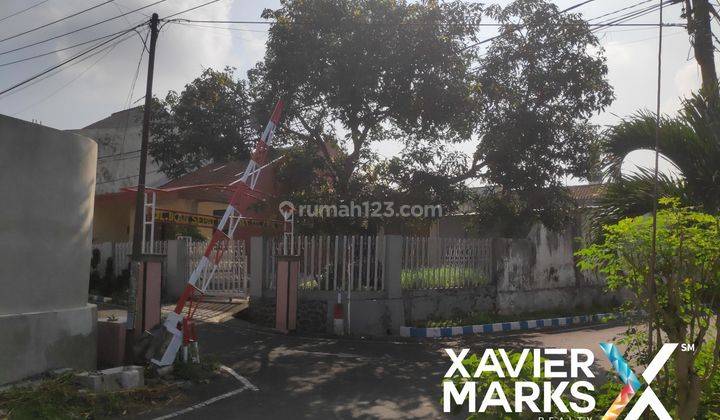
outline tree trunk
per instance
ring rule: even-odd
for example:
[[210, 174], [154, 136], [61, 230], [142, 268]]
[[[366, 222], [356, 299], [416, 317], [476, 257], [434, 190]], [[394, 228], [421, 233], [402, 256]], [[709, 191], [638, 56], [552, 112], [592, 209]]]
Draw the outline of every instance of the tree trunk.
[[688, 31], [694, 38], [694, 52], [695, 58], [701, 69], [702, 83], [702, 88], [706, 94], [718, 97], [718, 82], [714, 57], [714, 49], [711, 24], [711, 6], [708, 0], [692, 0], [693, 9], [691, 14], [688, 14]]
[[677, 379], [677, 398], [676, 417], [682, 419], [690, 419], [694, 418], [698, 410], [701, 391], [701, 386], [700, 379], [693, 370], [694, 359], [691, 352], [677, 351], [675, 359], [676, 381]]

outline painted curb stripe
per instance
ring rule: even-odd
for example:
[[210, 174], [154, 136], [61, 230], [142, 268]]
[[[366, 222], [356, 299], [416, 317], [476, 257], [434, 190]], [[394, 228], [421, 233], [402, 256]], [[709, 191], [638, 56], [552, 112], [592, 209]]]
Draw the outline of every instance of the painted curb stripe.
[[416, 337], [420, 338], [435, 337], [444, 337], [479, 334], [536, 329], [548, 326], [557, 327], [599, 322], [604, 318], [617, 319], [622, 318], [622, 314], [612, 313], [600, 313], [602, 314], [584, 315], [579, 316], [508, 322], [467, 326], [417, 328], [404, 326], [400, 327], [400, 335], [404, 337]]

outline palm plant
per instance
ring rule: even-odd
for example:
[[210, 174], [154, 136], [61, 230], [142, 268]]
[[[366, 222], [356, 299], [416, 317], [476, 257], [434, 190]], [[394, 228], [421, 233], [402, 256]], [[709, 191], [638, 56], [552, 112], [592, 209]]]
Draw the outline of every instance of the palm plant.
[[[674, 164], [682, 177], [673, 177], [660, 173], [658, 179], [659, 196], [671, 196], [679, 198], [683, 205], [693, 206], [707, 213], [716, 214], [720, 209], [720, 103], [698, 93], [684, 101], [678, 117], [661, 117], [659, 149], [660, 154]], [[615, 223], [622, 218], [644, 214], [652, 210], [654, 197], [653, 171], [642, 168], [631, 174], [621, 174], [621, 167], [624, 160], [631, 152], [638, 150], [653, 150], [655, 145], [656, 127], [656, 115], [648, 112], [641, 112], [609, 130], [603, 144], [604, 165], [609, 183], [591, 215], [591, 223], [596, 233], [599, 226]]]

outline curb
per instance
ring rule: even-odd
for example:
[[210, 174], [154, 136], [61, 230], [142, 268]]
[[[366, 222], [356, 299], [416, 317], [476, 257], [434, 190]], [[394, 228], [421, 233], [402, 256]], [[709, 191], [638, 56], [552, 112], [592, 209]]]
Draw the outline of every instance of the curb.
[[599, 322], [604, 319], [617, 319], [623, 317], [619, 314], [615, 313], [602, 313], [600, 314], [576, 316], [522, 321], [506, 322], [467, 326], [422, 328], [408, 327], [404, 326], [400, 327], [400, 336], [405, 337], [428, 338], [435, 338], [479, 334], [485, 334], [501, 332], [531, 330], [548, 327], [562, 327], [566, 326]]
[[112, 302], [112, 298], [94, 295], [88, 295], [88, 302], [95, 303], [108, 303]]

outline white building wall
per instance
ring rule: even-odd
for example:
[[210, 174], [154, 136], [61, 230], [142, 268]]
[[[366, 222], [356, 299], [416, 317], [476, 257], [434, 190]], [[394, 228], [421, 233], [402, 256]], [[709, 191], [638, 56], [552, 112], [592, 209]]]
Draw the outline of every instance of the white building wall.
[[[139, 108], [135, 108], [117, 113], [105, 120], [92, 124], [87, 128], [68, 131], [94, 139], [98, 145], [98, 157], [96, 195], [117, 192], [122, 188], [137, 185], [139, 168], [142, 128]], [[146, 186], [158, 186], [168, 182], [168, 178], [159, 171], [159, 167], [150, 155], [147, 162], [146, 181]], [[91, 128], [96, 125], [102, 126], [95, 128]]]

